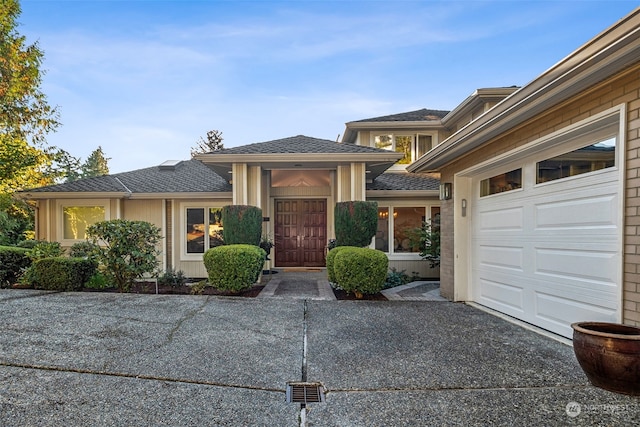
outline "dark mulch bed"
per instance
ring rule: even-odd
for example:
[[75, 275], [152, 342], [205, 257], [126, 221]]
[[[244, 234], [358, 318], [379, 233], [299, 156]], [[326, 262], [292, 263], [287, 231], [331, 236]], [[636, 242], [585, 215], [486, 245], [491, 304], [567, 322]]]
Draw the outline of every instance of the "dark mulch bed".
[[352, 293], [348, 293], [343, 290], [333, 289], [334, 294], [337, 300], [355, 300], [382, 301], [386, 301], [388, 300], [385, 296], [380, 293], [372, 294], [363, 294], [362, 298], [358, 298]]
[[[255, 285], [247, 290], [240, 292], [227, 292], [219, 290], [210, 286], [205, 287], [203, 291], [197, 295], [237, 296], [240, 297], [255, 297], [261, 292], [265, 285]], [[189, 295], [193, 294], [191, 287], [186, 285], [180, 286], [158, 285], [157, 293], [165, 295]], [[144, 294], [156, 294], [156, 288], [155, 282], [138, 282], [132, 286], [129, 293]], [[84, 288], [83, 291], [90, 292], [111, 292], [116, 293], [118, 292], [117, 288], [96, 289], [90, 288]]]

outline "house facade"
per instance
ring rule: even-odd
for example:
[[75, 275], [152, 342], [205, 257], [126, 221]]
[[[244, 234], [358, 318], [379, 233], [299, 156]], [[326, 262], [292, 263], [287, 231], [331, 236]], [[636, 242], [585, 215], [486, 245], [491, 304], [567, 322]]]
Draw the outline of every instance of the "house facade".
[[474, 302], [568, 337], [572, 335], [571, 322], [587, 320], [640, 324], [640, 232], [639, 156], [640, 139], [640, 10], [635, 10], [534, 80], [447, 138], [407, 169], [412, 172], [438, 172], [443, 184], [451, 187], [451, 198], [441, 203], [442, 242], [441, 293], [451, 300]]
[[299, 135], [293, 137], [235, 147], [200, 155], [188, 161], [168, 161], [159, 166], [34, 189], [21, 194], [36, 203], [36, 235], [38, 239], [60, 242], [65, 248], [85, 239], [85, 230], [90, 224], [107, 219], [146, 220], [162, 229], [161, 267], [182, 270], [190, 278], [206, 277], [202, 256], [215, 242], [216, 233], [221, 229], [220, 210], [224, 205], [239, 204], [261, 207], [263, 214], [263, 235], [271, 238], [275, 245], [270, 255], [269, 268], [324, 267], [328, 241], [334, 237], [333, 213], [336, 202], [356, 200], [376, 200], [379, 204], [379, 230], [371, 245], [387, 252], [392, 267], [425, 277], [438, 278], [439, 270], [420, 258], [417, 247], [411, 242], [411, 231], [439, 213], [439, 180], [431, 174], [410, 174], [402, 170], [389, 171], [404, 155], [389, 149], [325, 140]]
[[[441, 279], [441, 294], [451, 300], [473, 302], [570, 338], [572, 321], [594, 320], [640, 325], [640, 15], [638, 8], [523, 87], [480, 88], [452, 111], [422, 110], [348, 122], [341, 142], [298, 136], [236, 147], [200, 155], [193, 159], [130, 172], [31, 190], [21, 195], [37, 203], [37, 237], [69, 245], [83, 238], [84, 226], [99, 219], [125, 218], [147, 220], [163, 228], [163, 266], [181, 269], [190, 277], [204, 277], [202, 255], [212, 244], [212, 237], [220, 227], [219, 209], [226, 204], [247, 204], [263, 208], [263, 232], [275, 241], [270, 267], [323, 267], [327, 241], [333, 237], [333, 207], [338, 201], [371, 200], [378, 202], [378, 231], [370, 246], [385, 251], [393, 268]], [[441, 225], [441, 268], [432, 270], [419, 256], [408, 231], [438, 217]]]

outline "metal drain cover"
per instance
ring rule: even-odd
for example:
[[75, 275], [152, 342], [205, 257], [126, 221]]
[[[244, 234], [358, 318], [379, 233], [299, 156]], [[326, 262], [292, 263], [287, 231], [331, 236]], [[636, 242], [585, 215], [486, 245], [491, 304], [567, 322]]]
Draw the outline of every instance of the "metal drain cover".
[[322, 385], [320, 383], [298, 382], [288, 382], [286, 390], [286, 399], [287, 403], [301, 403], [305, 404], [310, 403], [317, 403], [324, 402], [324, 393]]

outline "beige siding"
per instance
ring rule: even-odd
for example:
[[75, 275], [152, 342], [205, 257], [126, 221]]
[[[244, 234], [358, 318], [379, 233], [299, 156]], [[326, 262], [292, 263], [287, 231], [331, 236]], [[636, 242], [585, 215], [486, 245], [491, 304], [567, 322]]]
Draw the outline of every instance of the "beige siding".
[[337, 166], [336, 182], [336, 202], [346, 201], [350, 201], [352, 196], [351, 193], [351, 170], [350, 166]]
[[127, 220], [144, 221], [149, 222], [157, 226], [162, 228], [162, 213], [163, 207], [162, 200], [126, 200], [123, 204], [123, 213], [122, 218]]
[[429, 262], [425, 260], [389, 260], [389, 269], [394, 268], [398, 271], [403, 271], [410, 276], [415, 272], [420, 278], [439, 279], [440, 275], [440, 268], [430, 268]]
[[[459, 159], [442, 170], [442, 182], [453, 182], [453, 175], [457, 172], [511, 150], [620, 104], [626, 104], [627, 109], [626, 132], [626, 173], [624, 271], [623, 296], [623, 322], [633, 325], [640, 325], [640, 210], [640, 194], [638, 190], [640, 180], [640, 65], [610, 78], [577, 96], [563, 103], [486, 144], [482, 148]], [[441, 285], [441, 292], [449, 298], [453, 293], [453, 209], [450, 202], [445, 202], [442, 207], [443, 234], [442, 239], [442, 272], [444, 280]]]

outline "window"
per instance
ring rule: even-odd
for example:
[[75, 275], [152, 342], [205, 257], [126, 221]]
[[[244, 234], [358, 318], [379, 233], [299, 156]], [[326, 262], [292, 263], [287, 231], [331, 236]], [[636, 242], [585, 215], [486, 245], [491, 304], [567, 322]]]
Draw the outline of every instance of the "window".
[[[416, 241], [416, 229], [420, 228], [422, 224], [427, 218], [439, 221], [440, 210], [439, 206], [426, 207], [424, 206], [386, 206], [378, 208], [378, 226], [375, 238], [375, 248], [387, 253], [398, 254], [411, 254], [420, 252], [419, 245]], [[428, 212], [430, 217], [425, 216]]]
[[560, 179], [603, 169], [610, 168], [615, 166], [616, 149], [616, 137], [612, 137], [596, 143], [575, 150], [543, 161], [537, 162], [536, 167], [537, 174], [536, 179], [536, 184]]
[[397, 164], [406, 165], [416, 160], [421, 156], [433, 148], [433, 139], [432, 135], [420, 134], [380, 134], [378, 135], [373, 135], [373, 146], [377, 148], [403, 153], [404, 157], [397, 162]]
[[104, 206], [62, 206], [63, 222], [63, 239], [68, 240], [83, 240], [87, 237], [86, 232], [87, 228], [93, 224], [105, 220], [105, 215], [106, 211]]
[[196, 208], [186, 208], [186, 254], [202, 254], [210, 248], [216, 246], [216, 242], [222, 229], [221, 218], [221, 208], [207, 208], [200, 207]]
[[480, 184], [480, 196], [482, 197], [490, 195], [514, 190], [522, 188], [522, 169], [520, 168], [482, 180]]

